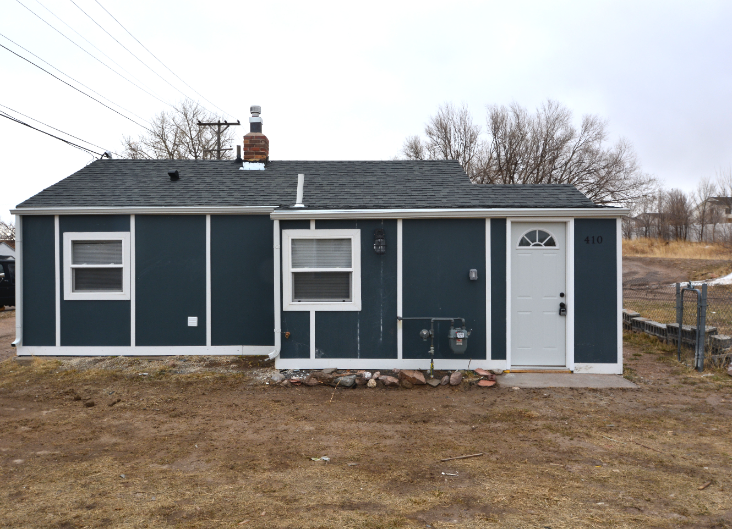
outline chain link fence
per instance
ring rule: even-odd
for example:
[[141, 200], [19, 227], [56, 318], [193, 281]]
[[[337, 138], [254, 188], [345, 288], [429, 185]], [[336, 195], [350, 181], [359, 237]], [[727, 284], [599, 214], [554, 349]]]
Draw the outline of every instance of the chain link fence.
[[[705, 301], [701, 299], [701, 284], [694, 283], [692, 287], [700, 293], [689, 290], [689, 283], [684, 283], [680, 292], [680, 308], [683, 308], [682, 317], [681, 342], [679, 347], [679, 334], [677, 308], [677, 288], [675, 284], [663, 285], [629, 281], [624, 283], [623, 292], [624, 314], [624, 327], [628, 330], [645, 333], [656, 336], [663, 341], [676, 346], [679, 351], [679, 360], [688, 366], [700, 368], [713, 366], [720, 367], [729, 364], [732, 357], [732, 285], [707, 285]], [[705, 347], [697, 347], [698, 334], [700, 334]], [[700, 328], [699, 321], [705, 321], [703, 334]], [[703, 353], [703, 367], [697, 358]]]

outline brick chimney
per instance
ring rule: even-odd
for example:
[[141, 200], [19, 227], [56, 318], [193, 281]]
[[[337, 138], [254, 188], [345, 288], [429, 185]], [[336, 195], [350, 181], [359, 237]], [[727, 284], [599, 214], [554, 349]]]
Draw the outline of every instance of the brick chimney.
[[260, 116], [262, 106], [254, 105], [249, 108], [252, 115], [249, 119], [250, 127], [250, 132], [244, 136], [243, 143], [243, 160], [246, 162], [266, 162], [269, 158], [269, 140], [262, 132], [262, 119]]

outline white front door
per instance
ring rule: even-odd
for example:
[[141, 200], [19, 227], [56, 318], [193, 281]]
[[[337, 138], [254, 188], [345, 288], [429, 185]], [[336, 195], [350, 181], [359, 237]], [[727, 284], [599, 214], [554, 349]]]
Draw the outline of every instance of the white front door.
[[512, 222], [511, 227], [511, 240], [509, 244], [511, 253], [511, 365], [516, 366], [566, 366], [566, 316], [560, 313], [561, 304], [566, 304], [566, 232], [565, 223], [536, 223]]

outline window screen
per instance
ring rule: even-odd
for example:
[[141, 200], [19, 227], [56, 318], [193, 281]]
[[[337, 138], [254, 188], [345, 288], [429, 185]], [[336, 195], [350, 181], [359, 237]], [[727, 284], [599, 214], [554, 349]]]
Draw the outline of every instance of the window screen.
[[72, 264], [77, 265], [95, 265], [122, 264], [122, 241], [72, 241]]
[[73, 268], [73, 292], [122, 292], [123, 288], [123, 268]]
[[351, 268], [352, 264], [351, 239], [292, 239], [292, 268]]
[[298, 272], [293, 274], [293, 301], [301, 302], [304, 301], [333, 301], [338, 302], [351, 301], [352, 297], [351, 278], [353, 273], [349, 272]]

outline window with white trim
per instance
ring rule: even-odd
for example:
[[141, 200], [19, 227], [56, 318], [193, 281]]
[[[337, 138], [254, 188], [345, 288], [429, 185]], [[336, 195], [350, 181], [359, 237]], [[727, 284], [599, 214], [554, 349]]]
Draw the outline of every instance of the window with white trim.
[[556, 249], [557, 245], [553, 235], [541, 229], [531, 229], [522, 235], [518, 243], [519, 247], [547, 248], [551, 247]]
[[361, 310], [360, 265], [360, 230], [283, 230], [283, 310], [301, 310], [356, 311]]
[[64, 300], [130, 300], [130, 237], [128, 232], [64, 232], [63, 240]]

